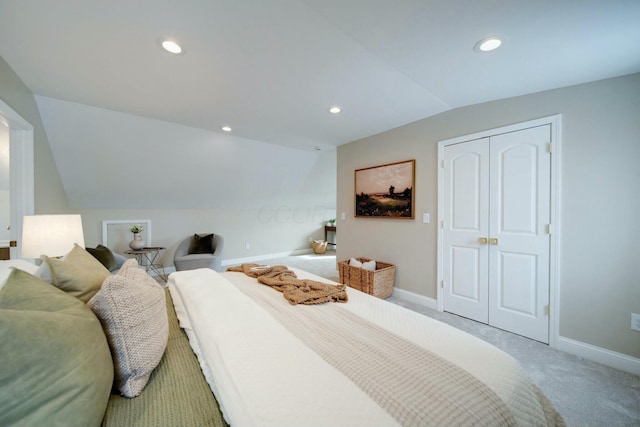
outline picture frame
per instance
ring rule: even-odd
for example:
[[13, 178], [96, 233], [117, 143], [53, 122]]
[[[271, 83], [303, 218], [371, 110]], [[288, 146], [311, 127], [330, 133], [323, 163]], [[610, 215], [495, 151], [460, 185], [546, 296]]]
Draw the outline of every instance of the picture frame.
[[415, 219], [415, 159], [408, 160], [355, 170], [355, 218], [381, 218], [404, 219]]
[[130, 229], [131, 226], [136, 225], [140, 225], [144, 228], [141, 234], [145, 243], [145, 247], [151, 246], [151, 219], [139, 219], [135, 220], [102, 220], [102, 245], [108, 247], [112, 250], [119, 253], [130, 249], [128, 244], [132, 239], [133, 235]]

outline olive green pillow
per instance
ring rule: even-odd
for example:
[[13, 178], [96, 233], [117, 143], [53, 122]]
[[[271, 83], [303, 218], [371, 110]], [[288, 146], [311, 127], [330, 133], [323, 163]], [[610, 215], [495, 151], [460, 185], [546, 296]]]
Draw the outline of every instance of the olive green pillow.
[[[96, 259], [83, 248], [76, 244], [73, 249], [68, 253], [64, 259], [51, 258], [46, 256], [42, 257], [47, 266], [50, 270], [51, 284], [87, 303], [100, 289], [103, 282], [111, 273]], [[45, 278], [45, 275], [38, 274], [39, 277]]]
[[118, 266], [112, 251], [108, 248], [102, 245], [99, 245], [94, 248], [85, 248], [87, 252], [99, 261], [107, 270], [111, 271], [116, 270]]
[[36, 426], [62, 425], [67, 426], [99, 426], [103, 417], [113, 383], [113, 364], [106, 338], [96, 317], [84, 303], [30, 274], [14, 268], [0, 294], [0, 341], [2, 348], [2, 362], [0, 366], [0, 425], [5, 426], [29, 425]]

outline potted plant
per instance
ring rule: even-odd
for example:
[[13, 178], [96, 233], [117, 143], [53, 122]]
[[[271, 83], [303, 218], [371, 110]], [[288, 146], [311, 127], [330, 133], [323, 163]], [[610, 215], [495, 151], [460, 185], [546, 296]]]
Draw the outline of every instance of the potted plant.
[[133, 240], [129, 243], [129, 247], [133, 250], [139, 250], [144, 248], [145, 244], [140, 233], [143, 231], [144, 227], [139, 224], [137, 224], [130, 227], [129, 229], [133, 234]]
[[327, 225], [333, 227], [336, 225], [336, 219], [334, 218], [327, 220]]

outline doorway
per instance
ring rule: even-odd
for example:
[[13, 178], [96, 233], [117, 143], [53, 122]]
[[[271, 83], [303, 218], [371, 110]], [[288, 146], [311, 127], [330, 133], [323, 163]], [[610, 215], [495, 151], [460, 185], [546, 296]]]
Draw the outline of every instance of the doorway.
[[[8, 240], [0, 236], [0, 247], [9, 248], [9, 258], [16, 259], [21, 257], [21, 249], [20, 240], [22, 232], [23, 216], [34, 214], [34, 134], [32, 125], [0, 99], [0, 126], [8, 137], [8, 181], [6, 185], [8, 189], [8, 197], [2, 199], [2, 205], [0, 209], [9, 211], [8, 216], [9, 227]], [[3, 222], [0, 227], [6, 227]]]
[[0, 124], [0, 260], [6, 260], [10, 258], [9, 248], [10, 240], [10, 215], [11, 211], [10, 206], [10, 162], [9, 139], [9, 129], [5, 124]]
[[549, 344], [552, 279], [551, 273], [552, 249], [552, 161], [551, 150], [556, 132], [552, 123], [536, 121], [440, 142], [440, 170], [439, 178], [440, 199], [439, 208], [440, 221], [439, 238], [439, 277], [441, 285], [438, 294], [438, 304], [440, 309]]

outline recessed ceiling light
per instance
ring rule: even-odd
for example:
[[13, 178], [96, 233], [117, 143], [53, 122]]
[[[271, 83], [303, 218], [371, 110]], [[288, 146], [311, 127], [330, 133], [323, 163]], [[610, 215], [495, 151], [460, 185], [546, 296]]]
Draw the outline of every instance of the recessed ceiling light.
[[232, 128], [228, 126], [224, 126], [220, 128], [225, 132], [231, 132], [232, 130]]
[[337, 114], [341, 112], [343, 110], [338, 106], [334, 106], [329, 109], [329, 112], [333, 114]]
[[502, 36], [490, 36], [492, 37], [487, 37], [479, 41], [475, 44], [473, 49], [477, 52], [482, 53], [490, 52], [498, 48], [506, 42], [506, 38]]
[[169, 52], [173, 54], [178, 54], [182, 53], [182, 47], [175, 42], [171, 40], [163, 40], [161, 44], [164, 49]]

